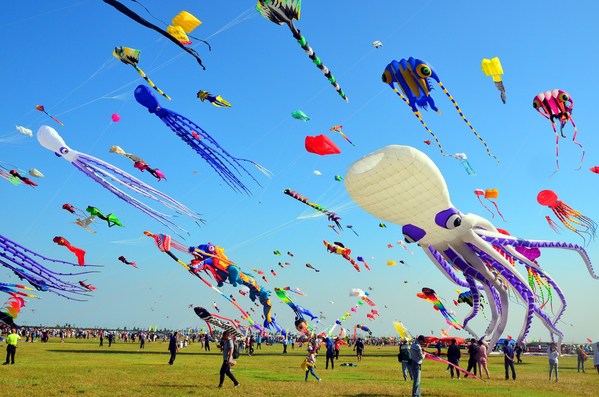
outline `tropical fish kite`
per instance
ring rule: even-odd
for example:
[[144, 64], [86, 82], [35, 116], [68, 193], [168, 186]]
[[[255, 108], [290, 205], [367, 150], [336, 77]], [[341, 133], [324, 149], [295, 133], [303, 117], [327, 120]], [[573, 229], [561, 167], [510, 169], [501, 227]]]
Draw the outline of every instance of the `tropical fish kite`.
[[[121, 3], [115, 0], [102, 0], [107, 4], [112, 6], [120, 12], [136, 22], [159, 33], [178, 46], [183, 50], [191, 55], [196, 59], [198, 63], [204, 70], [206, 69], [203, 64], [201, 59], [198, 54], [195, 50], [184, 45], [175, 37], [167, 31], [164, 30], [146, 20], [125, 6]], [[204, 41], [208, 46], [210, 50], [210, 45]]]
[[454, 106], [461, 117], [478, 139], [483, 143], [488, 155], [497, 160], [497, 157], [492, 154], [487, 144], [484, 140], [476, 131], [465, 117], [460, 107], [443, 84], [434, 69], [424, 61], [416, 58], [411, 57], [398, 61], [394, 60], [387, 65], [382, 76], [382, 81], [390, 86], [399, 97], [407, 104], [426, 130], [432, 135], [436, 142], [442, 155], [447, 156], [444, 152], [442, 147], [437, 137], [424, 121], [420, 109], [426, 109], [429, 107], [436, 112], [440, 113], [431, 95], [432, 86], [431, 79], [437, 82]]
[[176, 212], [186, 215], [196, 221], [203, 222], [200, 216], [172, 198], [148, 185], [122, 170], [112, 165], [94, 157], [71, 149], [54, 129], [48, 126], [41, 126], [36, 136], [42, 146], [65, 159], [76, 168], [121, 199], [148, 215], [170, 229], [176, 232], [173, 227], [181, 231], [186, 231], [174, 223], [168, 215], [157, 211], [128, 194], [120, 190], [116, 185], [117, 183], [126, 186], [133, 191], [147, 198], [157, 201]]
[[498, 57], [495, 57], [491, 59], [483, 59], [481, 64], [482, 70], [486, 76], [492, 76], [493, 81], [496, 87], [500, 92], [501, 99], [504, 104], [506, 103], [506, 95], [504, 86], [501, 77], [504, 73], [502, 66]]
[[231, 104], [219, 95], [214, 96], [207, 91], [201, 90], [197, 92], [197, 98], [201, 99], [202, 102], [206, 101], [206, 100], [216, 107], [225, 108], [231, 107]]
[[340, 125], [337, 125], [332, 127], [328, 130], [330, 131], [339, 133], [344, 139], [354, 146], [356, 145], [343, 133], [342, 128], [344, 128]]
[[124, 63], [132, 66], [138, 73], [150, 86], [167, 99], [171, 101], [171, 97], [169, 96], [156, 86], [152, 80], [147, 76], [143, 70], [138, 67], [139, 60], [140, 54], [140, 50], [135, 49], [127, 47], [120, 46], [115, 48], [113, 52], [113, 56], [120, 60], [120, 61]]
[[[42, 112], [49, 116], [50, 118], [62, 126], [64, 126], [64, 124], [60, 121], [48, 113], [45, 109], [43, 105], [36, 105], [36, 107], [35, 107], [37, 110]], [[21, 131], [18, 127], [16, 128], [20, 131], [19, 132], [29, 135], [26, 131]]]
[[310, 116], [309, 118], [303, 111], [298, 109], [299, 110], [296, 110], [291, 113], [292, 118], [306, 122], [310, 120]]
[[328, 210], [322, 206], [318, 204], [310, 202], [309, 199], [296, 192], [288, 188], [284, 190], [284, 194], [285, 194], [299, 201], [326, 215], [328, 220], [334, 222], [341, 231], [343, 229], [339, 221], [341, 218], [335, 213]]
[[308, 56], [321, 71], [333, 86], [339, 95], [347, 102], [349, 101], [345, 94], [328, 68], [324, 65], [298, 29], [294, 25], [293, 21], [300, 19], [301, 0], [259, 0], [256, 6], [257, 11], [265, 18], [279, 25], [287, 24], [293, 36], [297, 41]]
[[556, 140], [556, 162], [557, 170], [559, 170], [559, 140], [560, 136], [557, 131], [555, 120], [559, 121], [561, 137], [566, 138], [563, 129], [566, 125], [568, 121], [572, 124], [574, 130], [572, 139], [573, 143], [580, 147], [582, 152], [579, 169], [581, 168], [585, 153], [583, 146], [576, 140], [578, 129], [572, 117], [572, 113], [574, 104], [572, 97], [565, 91], [558, 88], [553, 90], [540, 93], [533, 99], [533, 108], [543, 116], [550, 121]]
[[241, 162], [249, 162], [269, 177], [270, 172], [258, 164], [250, 160], [238, 158], [231, 155], [223, 148], [204, 130], [192, 121], [181, 115], [175, 112], [160, 106], [159, 102], [150, 90], [146, 86], [140, 85], [135, 90], [134, 94], [135, 98], [139, 104], [147, 108], [149, 112], [154, 114], [205, 160], [232, 189], [249, 193], [249, 190], [236, 174], [245, 173], [259, 185], [258, 181], [242, 166]]

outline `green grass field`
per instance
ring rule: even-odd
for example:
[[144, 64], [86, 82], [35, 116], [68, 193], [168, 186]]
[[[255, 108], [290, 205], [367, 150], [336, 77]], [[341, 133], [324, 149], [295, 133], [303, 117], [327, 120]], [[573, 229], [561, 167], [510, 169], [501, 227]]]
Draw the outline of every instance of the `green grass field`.
[[[213, 343], [211, 353], [205, 353], [198, 344], [193, 344], [181, 350], [173, 366], [168, 365], [167, 342], [146, 343], [146, 350], [138, 351], [138, 344], [117, 342], [108, 348], [106, 340], [104, 347], [98, 347], [98, 340], [69, 340], [61, 344], [59, 340], [51, 339], [49, 343], [19, 343], [15, 365], [0, 366], [0, 395], [13, 397], [82, 396], [245, 396], [411, 396], [411, 381], [404, 382], [397, 359], [397, 347], [366, 347], [364, 359], [355, 367], [340, 367], [342, 362], [357, 362], [352, 350], [344, 346], [334, 371], [324, 369], [324, 355], [318, 357], [316, 371], [323, 381], [319, 383], [312, 378], [306, 383], [300, 365], [305, 355], [305, 350], [288, 348], [289, 354], [282, 356], [282, 345], [264, 346], [251, 357], [242, 354], [233, 372], [241, 384], [238, 389], [234, 389], [231, 381], [226, 379], [224, 389], [217, 389], [218, 373], [222, 358]], [[548, 382], [548, 365], [546, 357], [523, 357], [524, 363], [516, 366], [517, 380], [504, 381], [503, 358], [491, 355], [489, 365], [492, 379], [485, 382], [469, 379], [451, 380], [443, 364], [426, 359], [423, 365], [422, 392], [423, 396], [570, 396], [599, 396], [599, 376], [589, 360], [586, 374], [576, 372], [576, 357], [560, 357], [560, 383]]]

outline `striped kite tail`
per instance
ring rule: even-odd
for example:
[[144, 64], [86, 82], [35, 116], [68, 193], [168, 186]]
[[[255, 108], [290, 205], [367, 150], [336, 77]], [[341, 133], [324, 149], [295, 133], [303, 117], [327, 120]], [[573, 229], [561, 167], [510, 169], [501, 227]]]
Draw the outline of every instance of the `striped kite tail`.
[[143, 72], [143, 70], [138, 67], [135, 66], [135, 68], [140, 75], [150, 86], [151, 87], [168, 100], [171, 100], [171, 97], [169, 96], [154, 84], [152, 80], [150, 80], [148, 76]]
[[305, 38], [299, 30], [293, 31], [294, 36], [302, 48], [308, 56], [321, 71], [333, 86], [339, 95], [343, 98], [345, 102], [349, 102], [349, 100], [337, 82], [335, 78], [331, 72], [322, 62], [310, 46]]
[[575, 144], [580, 147], [582, 151], [582, 155], [580, 161], [579, 167], [577, 170], [581, 169], [585, 154], [585, 150], [583, 146], [576, 139], [578, 132], [577, 126], [572, 118], [573, 117], [570, 117], [570, 121], [572, 124], [574, 128], [574, 132], [572, 140], [574, 144]]
[[483, 144], [486, 150], [488, 155], [493, 158], [498, 162], [500, 162], [498, 158], [490, 152], [490, 149], [485, 141], [476, 131], [468, 120], [467, 120], [458, 104], [449, 92], [441, 82], [438, 82], [439, 85], [450, 100], [456, 109], [458, 113], [471, 130], [475, 135]]

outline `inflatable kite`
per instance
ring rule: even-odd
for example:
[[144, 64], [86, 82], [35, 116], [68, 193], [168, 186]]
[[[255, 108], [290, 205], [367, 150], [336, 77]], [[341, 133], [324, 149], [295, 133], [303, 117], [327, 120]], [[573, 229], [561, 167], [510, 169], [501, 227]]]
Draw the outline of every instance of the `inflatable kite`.
[[44, 176], [44, 174], [35, 168], [32, 168], [28, 170], [29, 175], [30, 175], [37, 178], [43, 178]]
[[204, 222], [200, 216], [172, 198], [148, 185], [122, 170], [108, 163], [96, 158], [69, 148], [59, 134], [52, 128], [48, 126], [41, 126], [36, 136], [40, 144], [57, 155], [62, 157], [79, 170], [122, 200], [143, 212], [178, 234], [175, 229], [185, 232], [185, 230], [170, 220], [168, 215], [159, 212], [119, 189], [115, 183], [123, 185], [143, 196], [157, 201], [178, 213], [186, 215], [196, 221]]
[[337, 82], [335, 78], [328, 68], [323, 63], [310, 46], [305, 38], [301, 33], [294, 25], [293, 21], [300, 19], [301, 0], [259, 0], [256, 6], [257, 11], [264, 17], [274, 23], [280, 25], [286, 24], [289, 28], [294, 38], [313, 62], [321, 71], [333, 86], [339, 95], [343, 98], [345, 102], [350, 102]]
[[80, 248], [74, 246], [70, 244], [68, 240], [67, 241], [64, 237], [58, 236], [57, 236], [53, 238], [53, 242], [61, 246], [65, 247], [74, 254], [77, 258], [78, 263], [81, 267], [85, 265], [85, 257], [86, 251]]
[[[550, 333], [560, 344], [564, 334], [557, 327], [565, 308], [565, 299], [560, 298], [561, 303], [554, 314], [545, 312], [535, 301], [534, 292], [516, 266], [511, 264], [506, 257], [527, 268], [531, 267], [544, 276], [557, 292], [559, 287], [540, 265], [518, 252], [518, 247], [545, 249], [565, 249], [578, 253], [593, 278], [598, 280], [585, 249], [577, 244], [548, 241], [528, 240], [502, 234], [488, 221], [474, 214], [463, 214], [454, 207], [450, 200], [448, 189], [442, 174], [432, 160], [423, 153], [412, 147], [392, 145], [368, 155], [351, 165], [345, 176], [345, 185], [352, 199], [365, 210], [379, 219], [403, 225], [402, 231], [407, 242], [418, 243], [430, 259], [449, 280], [471, 291], [473, 298], [473, 309], [463, 322], [463, 328], [478, 340], [490, 336], [490, 346], [494, 346], [506, 329], [509, 311], [509, 290], [515, 291], [515, 298], [524, 303], [526, 308], [523, 326], [517, 339], [520, 343], [528, 334], [533, 317], [538, 317]], [[481, 334], [475, 332], [468, 324], [479, 312], [481, 291], [485, 294], [491, 314], [490, 326]], [[462, 274], [463, 278], [459, 277], [456, 271]]]
[[482, 70], [486, 76], [492, 76], [493, 81], [496, 87], [500, 92], [500, 96], [503, 103], [506, 104], [506, 95], [504, 86], [501, 77], [504, 73], [500, 61], [498, 57], [495, 57], [491, 59], [483, 59], [481, 64]]
[[232, 320], [228, 318], [218, 315], [209, 313], [205, 308], [201, 307], [194, 307], [194, 312], [203, 320], [207, 323], [211, 335], [213, 335], [212, 327], [210, 326], [215, 326], [219, 328], [224, 332], [229, 332], [232, 337], [238, 338], [245, 339], [245, 335], [240, 331], [238, 325]]
[[229, 186], [236, 190], [240, 190], [249, 193], [249, 191], [242, 181], [237, 177], [236, 173], [241, 173], [241, 171], [248, 175], [258, 184], [258, 182], [239, 162], [248, 162], [257, 167], [260, 171], [269, 176], [270, 172], [258, 164], [250, 160], [237, 158], [232, 156], [213, 139], [208, 133], [195, 123], [183, 116], [171, 110], [161, 107], [153, 93], [145, 86], [140, 85], [135, 90], [134, 95], [138, 103], [148, 109], [149, 113], [153, 113], [159, 118], [186, 143], [200, 155], [217, 173]]
[[559, 121], [561, 137], [566, 138], [563, 129], [569, 120], [574, 129], [572, 142], [581, 148], [582, 154], [579, 166], [577, 170], [581, 169], [585, 153], [583, 146], [576, 140], [578, 130], [572, 116], [574, 104], [573, 100], [567, 92], [560, 89], [539, 93], [533, 100], [533, 108], [543, 116], [550, 121], [556, 140], [556, 166], [559, 171], [559, 140], [560, 136], [557, 131], [555, 120]]
[[306, 122], [310, 120], [310, 116], [309, 118], [303, 111], [298, 109], [299, 110], [296, 110], [291, 113], [292, 118]]
[[275, 288], [274, 290], [277, 296], [293, 310], [295, 315], [295, 326], [298, 331], [305, 334], [309, 331], [309, 327], [307, 322], [303, 316], [309, 316], [313, 320], [317, 319], [318, 317], [314, 315], [307, 309], [295, 304], [289, 297], [286, 293], [285, 289], [279, 288]]
[[[590, 218], [584, 215], [580, 212], [574, 209], [559, 199], [556, 193], [550, 190], [542, 190], [537, 196], [537, 202], [542, 205], [549, 207], [560, 221], [567, 229], [572, 231], [582, 237], [586, 241], [584, 234], [593, 239], [595, 238], [598, 224]], [[551, 226], [551, 218], [548, 218], [548, 220]]]
[[346, 260], [351, 263], [354, 268], [359, 272], [360, 272], [359, 264], [355, 260], [349, 256], [351, 254], [351, 250], [345, 247], [342, 243], [338, 242], [330, 243], [323, 239], [323, 244], [324, 244], [328, 252], [340, 255]]
[[[197, 61], [200, 66], [205, 70], [206, 69], [203, 64], [201, 59], [198, 54], [194, 49], [187, 47], [181, 43], [178, 39], [168, 32], [151, 23], [140, 16], [125, 6], [121, 3], [115, 0], [103, 0], [106, 4], [110, 5], [116, 9], [120, 12], [141, 25], [151, 29], [159, 33], [166, 38], [194, 57]], [[210, 45], [204, 41], [208, 46], [210, 50]]]
[[343, 229], [340, 223], [341, 218], [337, 214], [333, 212], [328, 210], [322, 206], [318, 204], [310, 202], [309, 199], [296, 192], [288, 188], [284, 190], [284, 194], [285, 194], [299, 201], [326, 215], [328, 220], [335, 223], [336, 226], [341, 230]]
[[202, 102], [206, 101], [206, 100], [216, 107], [226, 108], [231, 107], [231, 104], [219, 95], [214, 96], [207, 91], [201, 90], [197, 92], [197, 98], [201, 99]]
[[386, 66], [385, 70], [382, 76], [382, 81], [390, 86], [399, 97], [407, 104], [426, 130], [432, 135], [436, 142], [442, 155], [447, 156], [444, 152], [442, 147], [437, 137], [424, 121], [420, 109], [426, 109], [429, 107], [436, 112], [440, 113], [431, 95], [432, 85], [431, 79], [435, 81], [442, 89], [454, 106], [461, 117], [478, 139], [483, 143], [488, 155], [492, 157], [498, 161], [496, 156], [491, 153], [487, 144], [484, 140], [476, 131], [465, 117], [461, 109], [455, 100], [445, 87], [434, 69], [424, 61], [416, 58], [411, 57], [408, 59], [394, 60]]
[[305, 148], [308, 152], [324, 156], [324, 155], [339, 154], [341, 153], [340, 149], [336, 146], [332, 140], [325, 135], [321, 135], [315, 136], [306, 136], [305, 141]]
[[124, 156], [130, 159], [133, 163], [134, 168], [138, 169], [142, 172], [147, 171], [159, 181], [162, 179], [166, 179], [164, 173], [157, 168], [151, 168], [143, 159], [138, 156], [134, 154], [125, 152], [119, 145], [114, 145], [109, 148], [109, 152]]

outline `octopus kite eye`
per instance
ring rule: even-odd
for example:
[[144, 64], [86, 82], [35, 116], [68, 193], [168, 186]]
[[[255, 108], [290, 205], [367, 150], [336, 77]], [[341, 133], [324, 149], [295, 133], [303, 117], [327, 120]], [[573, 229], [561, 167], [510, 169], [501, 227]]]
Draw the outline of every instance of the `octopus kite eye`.
[[462, 217], [460, 213], [454, 208], [450, 208], [440, 212], [435, 216], [435, 222], [437, 225], [446, 229], [454, 229], [460, 226], [462, 221]]
[[429, 65], [423, 64], [417, 66], [416, 70], [419, 76], [423, 78], [427, 78], [431, 76], [432, 74], [431, 68], [427, 66]]
[[60, 154], [64, 155], [68, 153], [69, 153], [69, 149], [65, 147], [61, 147], [59, 150]]
[[533, 108], [535, 109], [539, 109], [541, 106], [541, 104], [539, 100], [535, 99], [534, 101], [533, 99]]
[[562, 102], [566, 102], [570, 100], [569, 96], [565, 93], [561, 93], [559, 96], [559, 98]]
[[384, 83], [391, 84], [392, 82], [392, 77], [390, 71], [386, 70], [385, 70], [382, 76], [382, 80]]

